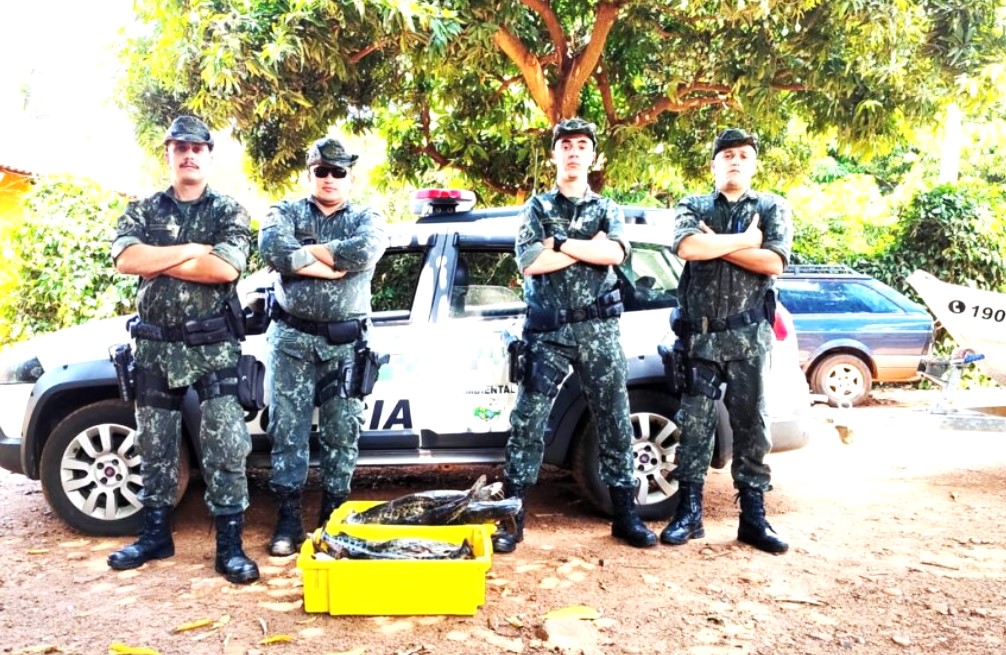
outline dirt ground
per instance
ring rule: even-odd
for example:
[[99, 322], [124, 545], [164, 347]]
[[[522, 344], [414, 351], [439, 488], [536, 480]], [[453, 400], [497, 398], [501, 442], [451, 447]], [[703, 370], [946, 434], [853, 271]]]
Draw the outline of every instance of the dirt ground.
[[[126, 573], [107, 569], [105, 558], [128, 540], [84, 537], [69, 530], [48, 509], [38, 483], [0, 471], [0, 653], [105, 654], [121, 642], [140, 654], [280, 654], [455, 655], [479, 653], [691, 654], [989, 654], [1006, 652], [1006, 432], [950, 431], [924, 409], [932, 393], [880, 394], [873, 404], [841, 414], [819, 407], [821, 419], [836, 418], [851, 428], [844, 442], [833, 426], [825, 426], [806, 449], [771, 456], [775, 488], [767, 497], [770, 522], [792, 546], [788, 554], [772, 557], [735, 541], [737, 512], [728, 471], [713, 471], [706, 485], [706, 538], [681, 546], [636, 550], [612, 541], [607, 523], [579, 502], [572, 477], [553, 471], [530, 494], [527, 538], [515, 554], [494, 556], [486, 581], [486, 602], [474, 616], [347, 617], [305, 613], [300, 573], [293, 558], [270, 558], [265, 551], [274, 511], [261, 472], [252, 476], [253, 498], [244, 543], [263, 573], [260, 583], [242, 587], [230, 585], [212, 571], [213, 540], [199, 485], [193, 485], [176, 514], [176, 556]], [[383, 499], [430, 488], [464, 488], [484, 469], [369, 469], [356, 477], [353, 499]], [[544, 620], [547, 612], [569, 606], [592, 607], [600, 618]], [[309, 515], [316, 514], [320, 494], [315, 485], [308, 496]], [[210, 624], [180, 632], [179, 626], [201, 619]]]

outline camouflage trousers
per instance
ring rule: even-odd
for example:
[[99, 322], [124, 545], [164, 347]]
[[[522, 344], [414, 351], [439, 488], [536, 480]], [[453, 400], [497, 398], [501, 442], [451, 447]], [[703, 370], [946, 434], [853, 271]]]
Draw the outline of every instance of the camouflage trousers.
[[[246, 460], [251, 450], [251, 442], [245, 425], [244, 412], [233, 395], [226, 395], [201, 402], [202, 421], [199, 430], [199, 442], [202, 472], [206, 484], [205, 501], [212, 515], [226, 515], [243, 512], [249, 504], [246, 470]], [[145, 507], [169, 507], [174, 504], [178, 483], [179, 454], [181, 431], [181, 411], [138, 405], [136, 409], [137, 429], [136, 441], [144, 484], [139, 498]], [[224, 382], [237, 382], [232, 378]]]
[[608, 486], [632, 486], [634, 482], [632, 471], [632, 431], [626, 386], [627, 372], [624, 356], [620, 343], [617, 320], [593, 321], [577, 324], [573, 342], [552, 340], [553, 332], [525, 333], [527, 344], [527, 372], [519, 389], [515, 407], [510, 416], [511, 434], [507, 442], [504, 475], [514, 485], [527, 487], [536, 483], [543, 459], [546, 422], [551, 409], [555, 389], [572, 367], [581, 380], [583, 392], [596, 427], [599, 444], [599, 474]]
[[[764, 457], [771, 449], [764, 389], [769, 355], [761, 355], [753, 358], [719, 363], [705, 360], [691, 359], [690, 365], [714, 371], [726, 385], [723, 400], [728, 412], [733, 435], [733, 455], [731, 470], [735, 488], [749, 487], [764, 490], [770, 489], [770, 468], [764, 462]], [[675, 419], [682, 430], [674, 476], [678, 481], [698, 483], [703, 481], [711, 461], [717, 420], [715, 401], [702, 393], [685, 393]]]
[[[302, 489], [307, 478], [309, 463], [309, 444], [318, 383], [340, 367], [340, 362], [354, 358], [355, 343], [338, 346], [336, 357], [322, 362], [311, 349], [312, 359], [301, 359], [275, 347], [270, 347], [268, 353], [269, 382], [271, 393], [270, 417], [267, 431], [272, 441], [272, 471], [271, 485], [272, 491]], [[340, 496], [349, 494], [351, 481], [358, 457], [358, 442], [363, 420], [364, 403], [362, 399], [333, 396], [319, 406], [319, 428], [321, 445], [320, 466], [323, 487], [329, 494]]]

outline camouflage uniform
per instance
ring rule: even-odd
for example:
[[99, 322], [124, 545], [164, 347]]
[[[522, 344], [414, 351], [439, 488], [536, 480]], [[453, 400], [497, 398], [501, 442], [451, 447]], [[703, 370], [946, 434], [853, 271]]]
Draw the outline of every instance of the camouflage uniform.
[[[297, 318], [318, 322], [334, 322], [366, 317], [371, 310], [371, 282], [376, 264], [387, 246], [382, 217], [372, 209], [349, 203], [327, 217], [310, 197], [293, 202], [281, 202], [271, 209], [260, 233], [260, 248], [264, 260], [280, 274], [275, 300], [284, 311]], [[278, 320], [273, 320], [267, 333], [269, 382], [272, 401], [268, 431], [272, 441], [272, 487], [274, 491], [302, 489], [308, 473], [309, 440], [318, 382], [339, 368], [340, 362], [354, 359], [356, 343], [333, 344], [325, 336], [306, 333]], [[358, 453], [358, 439], [363, 420], [364, 403], [360, 398], [331, 397], [320, 406], [321, 472], [325, 491], [334, 496], [347, 496]], [[318, 260], [301, 247], [305, 243], [326, 244], [335, 261], [334, 269], [348, 271], [344, 277], [332, 280], [297, 275], [295, 271]]]
[[[626, 388], [627, 371], [617, 318], [599, 319], [563, 324], [551, 331], [532, 331], [525, 322], [524, 338], [528, 345], [527, 355], [528, 371], [519, 389], [516, 404], [510, 418], [512, 432], [506, 447], [505, 478], [516, 487], [527, 487], [536, 483], [543, 456], [545, 424], [554, 398], [544, 389], [562, 381], [571, 366], [581, 381], [588, 405], [597, 426], [600, 455], [600, 475], [608, 486], [633, 487], [631, 443], [632, 432]], [[543, 252], [542, 240], [558, 234], [577, 239], [590, 239], [601, 230], [620, 243], [628, 256], [630, 245], [623, 235], [623, 215], [617, 204], [588, 190], [583, 199], [570, 200], [554, 189], [530, 199], [523, 211], [523, 221], [516, 243], [518, 267], [523, 270]], [[580, 262], [549, 274], [524, 276], [525, 299], [530, 310], [575, 309], [589, 305], [618, 285], [616, 275], [611, 266], [593, 266]]]
[[[691, 335], [686, 346], [690, 364], [727, 383], [724, 399], [733, 431], [733, 451], [732, 472], [735, 486], [766, 490], [770, 488], [770, 469], [763, 461], [771, 446], [765, 402], [764, 385], [773, 338], [772, 327], [765, 319], [735, 329]], [[743, 232], [756, 214], [760, 215], [759, 225], [764, 237], [762, 247], [778, 254], [785, 264], [789, 259], [792, 243], [791, 210], [784, 199], [776, 195], [749, 191], [735, 203], [731, 203], [720, 193], [685, 198], [677, 205], [673, 246], [674, 252], [685, 237], [701, 233], [700, 220], [717, 234]], [[754, 273], [720, 258], [686, 262], [678, 290], [681, 312], [686, 319], [723, 318], [748, 310], [762, 307], [774, 284], [772, 276]], [[694, 392], [684, 394], [676, 419], [682, 430], [675, 476], [681, 482], [702, 483], [711, 460], [716, 419], [715, 401], [706, 395]]]
[[[213, 245], [212, 253], [243, 273], [250, 248], [249, 215], [235, 199], [206, 188], [200, 199], [190, 202], [177, 201], [171, 188], [130, 204], [119, 220], [111, 252], [113, 260], [134, 243], [161, 246], [194, 243]], [[214, 517], [242, 512], [249, 504], [244, 462], [252, 449], [243, 413], [235, 395], [224, 395], [201, 402], [201, 465], [207, 487], [204, 499]], [[137, 404], [136, 414], [138, 427], [136, 439], [144, 485], [139, 497], [145, 507], [172, 507], [178, 483], [178, 453], [181, 431], [181, 412]], [[141, 321], [162, 327], [177, 327], [189, 320], [220, 316], [225, 302], [236, 295], [236, 283], [204, 284], [163, 275], [140, 281], [136, 307]], [[182, 390], [209, 373], [236, 367], [241, 347], [236, 339], [191, 347], [180, 341], [156, 341], [137, 338], [136, 365], [148, 373], [165, 378], [169, 389]], [[237, 383], [236, 376], [221, 381], [225, 384]], [[166, 398], [163, 392], [152, 392]]]

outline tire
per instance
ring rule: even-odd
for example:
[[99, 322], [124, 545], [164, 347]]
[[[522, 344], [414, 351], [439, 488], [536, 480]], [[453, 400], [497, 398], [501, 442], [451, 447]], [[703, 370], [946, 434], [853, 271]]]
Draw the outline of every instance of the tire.
[[826, 395], [830, 406], [837, 407], [847, 404], [853, 407], [862, 404], [869, 396], [872, 389], [872, 375], [868, 366], [857, 356], [843, 353], [829, 356], [819, 362], [814, 368], [811, 384], [815, 393]]
[[[55, 427], [44, 446], [40, 463], [42, 488], [47, 501], [59, 517], [72, 528], [84, 534], [98, 536], [119, 536], [137, 534], [142, 528], [141, 506], [138, 496], [143, 485], [140, 473], [140, 460], [134, 445], [136, 425], [133, 405], [116, 400], [104, 400], [77, 409]], [[180, 447], [179, 466], [179, 482], [175, 500], [176, 506], [187, 488], [191, 472], [188, 450], [183, 442]]]
[[[632, 448], [634, 476], [638, 484], [637, 509], [639, 516], [645, 520], [665, 519], [673, 513], [677, 505], [677, 481], [671, 478], [681, 431], [673, 419], [680, 402], [668, 394], [646, 389], [629, 390], [630, 415], [633, 428]], [[572, 472], [581, 492], [596, 509], [609, 516], [612, 510], [609, 492], [599, 473], [599, 446], [594, 420], [590, 419], [574, 445]]]

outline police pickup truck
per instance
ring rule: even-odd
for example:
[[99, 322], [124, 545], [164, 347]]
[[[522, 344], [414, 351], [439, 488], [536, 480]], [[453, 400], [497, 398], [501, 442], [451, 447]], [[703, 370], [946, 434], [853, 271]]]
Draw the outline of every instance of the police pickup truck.
[[[520, 208], [473, 209], [470, 192], [430, 190], [417, 193], [412, 209], [423, 216], [415, 223], [390, 225], [391, 242], [374, 275], [371, 349], [389, 355], [367, 404], [359, 455], [359, 465], [496, 464], [502, 462], [518, 386], [508, 380], [507, 341], [520, 335], [524, 312], [520, 277], [513, 256]], [[109, 349], [129, 341], [125, 317], [90, 322], [19, 343], [0, 354], [0, 467], [41, 481], [45, 498], [59, 517], [82, 534], [121, 535], [139, 531], [138, 496], [143, 484], [136, 451], [133, 406], [120, 400]], [[621, 318], [622, 341], [628, 364], [628, 389], [634, 436], [632, 445], [640, 516], [650, 520], [669, 516], [677, 501], [673, 469], [679, 434], [674, 418], [679, 401], [668, 393], [657, 344], [672, 339], [668, 325], [682, 263], [669, 250], [673, 218], [666, 210], [625, 207], [627, 235], [633, 245], [631, 257], [618, 269], [625, 311]], [[571, 373], [562, 383], [547, 423], [545, 463], [571, 470], [585, 498], [601, 512], [610, 511], [610, 500], [598, 473], [598, 440], [577, 377]], [[799, 365], [792, 326], [774, 349], [769, 404], [774, 451], [800, 448], [808, 441], [810, 396]], [[179, 500], [198, 461], [200, 413], [195, 392], [185, 396]], [[270, 409], [266, 407], [245, 417], [254, 442], [249, 467], [268, 467], [270, 446], [266, 431]], [[722, 405], [712, 465], [723, 468], [730, 460], [732, 434]], [[262, 270], [241, 281], [242, 299], [270, 280]], [[264, 361], [265, 339], [260, 335], [247, 338], [243, 349]]]

